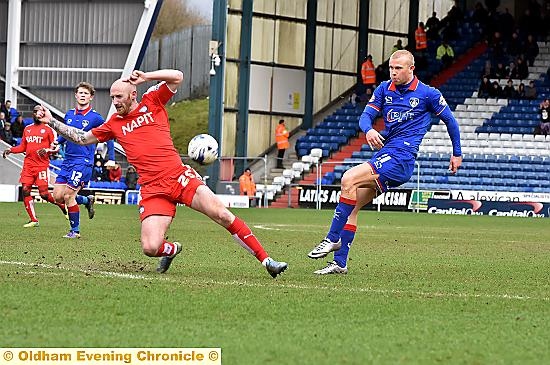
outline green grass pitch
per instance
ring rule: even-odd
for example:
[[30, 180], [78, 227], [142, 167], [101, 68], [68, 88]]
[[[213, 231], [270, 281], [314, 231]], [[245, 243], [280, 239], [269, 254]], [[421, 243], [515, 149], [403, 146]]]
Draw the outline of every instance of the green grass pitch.
[[251, 227], [272, 257], [289, 262], [289, 270], [274, 281], [255, 259], [234, 242], [225, 230], [189, 208], [179, 208], [168, 239], [183, 242], [183, 251], [165, 275], [155, 274], [157, 259], [142, 255], [139, 240], [139, 221], [136, 206], [97, 206], [96, 218], [89, 221], [83, 209], [81, 240], [62, 239], [69, 225], [56, 207], [38, 203], [36, 209], [42, 226], [28, 230], [21, 227], [28, 220], [21, 203], [0, 203], [0, 302], [2, 347], [222, 347], [222, 364], [550, 364], [550, 220], [501, 217], [433, 216], [428, 214], [363, 212], [350, 258], [348, 275], [314, 277], [313, 271], [324, 266], [326, 260], [310, 260], [305, 254], [324, 237], [332, 215], [332, 210], [264, 209], [235, 210]]

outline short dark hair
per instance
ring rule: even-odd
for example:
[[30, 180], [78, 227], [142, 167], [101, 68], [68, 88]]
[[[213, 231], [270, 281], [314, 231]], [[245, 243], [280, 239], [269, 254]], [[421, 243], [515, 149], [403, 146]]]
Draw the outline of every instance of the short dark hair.
[[279, 124], [281, 124], [285, 122], [284, 119], [280, 119], [279, 122]]

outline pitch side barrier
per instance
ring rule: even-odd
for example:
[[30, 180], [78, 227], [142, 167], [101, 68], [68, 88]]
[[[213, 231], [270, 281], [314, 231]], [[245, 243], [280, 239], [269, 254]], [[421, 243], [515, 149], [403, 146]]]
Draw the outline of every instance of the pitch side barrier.
[[550, 203], [534, 202], [495, 201], [481, 200], [460, 200], [438, 199], [428, 199], [428, 214], [472, 215], [505, 216], [522, 217], [527, 218], [531, 217], [536, 218], [550, 217]]
[[[456, 214], [539, 217], [550, 215], [550, 193], [511, 192], [453, 190], [405, 189], [392, 189], [387, 192], [376, 197], [371, 204], [366, 205], [363, 209], [368, 210], [391, 211], [420, 211], [432, 214]], [[335, 185], [297, 185], [299, 196], [299, 206], [303, 208], [317, 208], [319, 203], [325, 209], [335, 209], [340, 197], [340, 185]]]

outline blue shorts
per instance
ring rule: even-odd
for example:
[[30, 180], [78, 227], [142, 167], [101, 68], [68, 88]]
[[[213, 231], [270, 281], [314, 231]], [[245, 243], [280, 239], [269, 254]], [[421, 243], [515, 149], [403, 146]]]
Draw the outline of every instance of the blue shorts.
[[65, 184], [74, 190], [84, 187], [90, 180], [92, 175], [92, 166], [85, 164], [81, 164], [63, 163], [56, 179], [55, 184]]
[[397, 187], [407, 182], [412, 176], [415, 165], [415, 157], [411, 152], [395, 149], [388, 149], [386, 150], [381, 150], [374, 155], [368, 162], [371, 166], [376, 174], [380, 175], [376, 181], [379, 189], [382, 193], [386, 191], [390, 188]]

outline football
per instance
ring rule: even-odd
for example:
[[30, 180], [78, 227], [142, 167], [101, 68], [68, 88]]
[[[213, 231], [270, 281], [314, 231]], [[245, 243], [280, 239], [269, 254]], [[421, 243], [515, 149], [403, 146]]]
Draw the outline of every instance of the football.
[[207, 134], [199, 134], [191, 139], [188, 145], [188, 156], [193, 160], [203, 165], [209, 164], [215, 161], [218, 157], [218, 143], [215, 138]]

